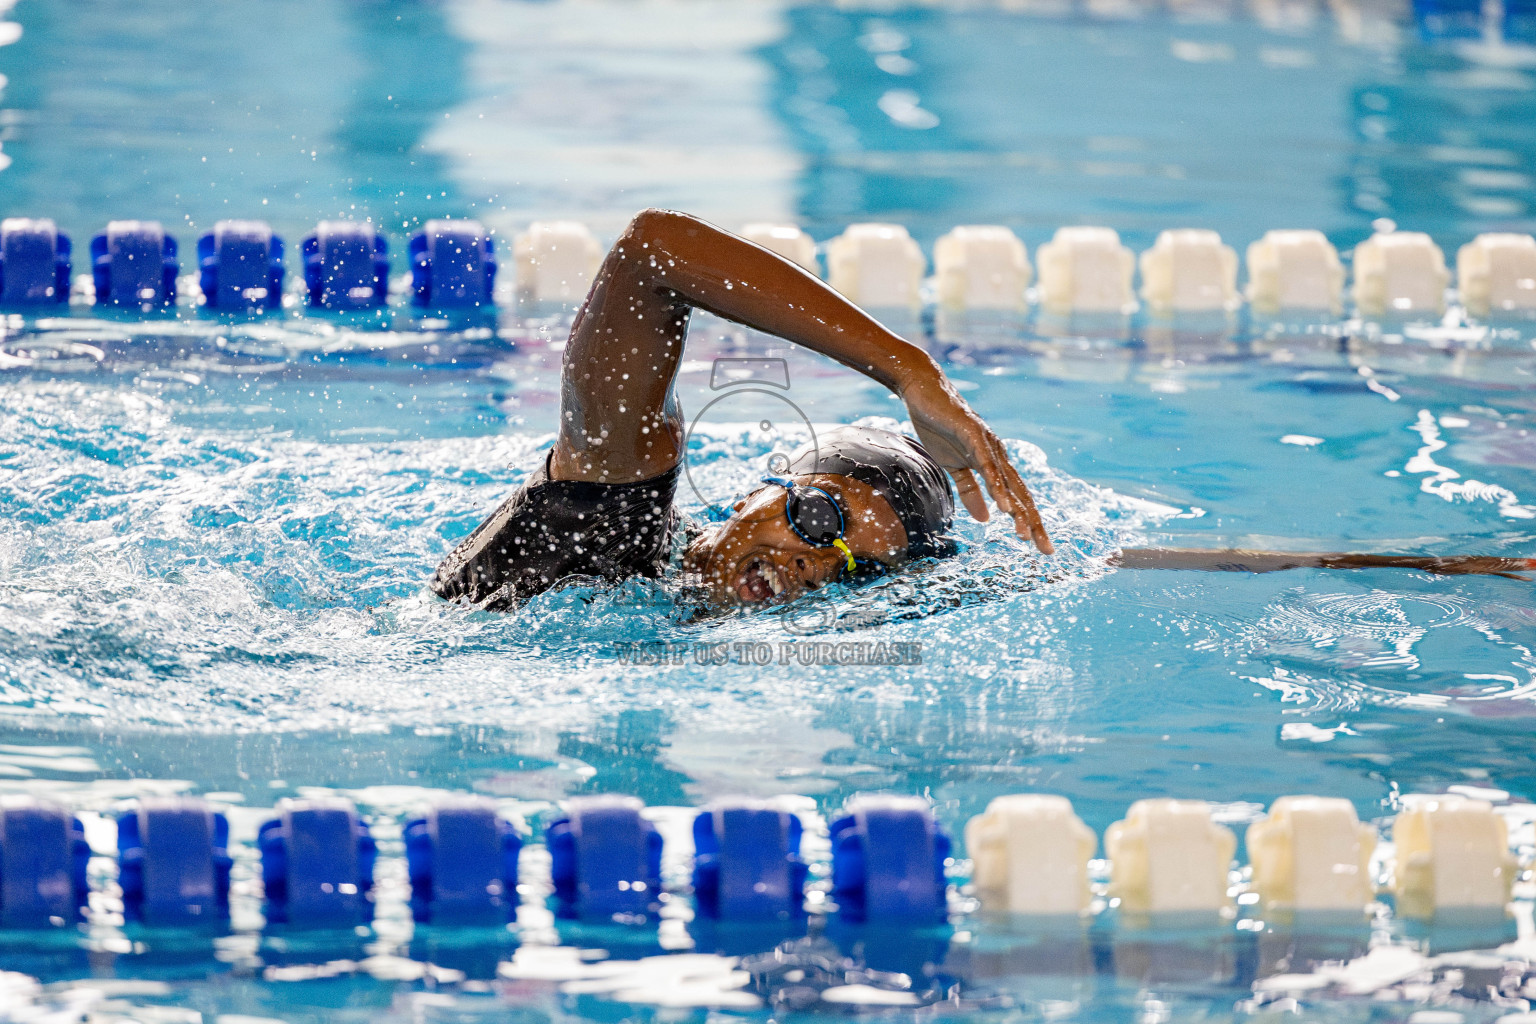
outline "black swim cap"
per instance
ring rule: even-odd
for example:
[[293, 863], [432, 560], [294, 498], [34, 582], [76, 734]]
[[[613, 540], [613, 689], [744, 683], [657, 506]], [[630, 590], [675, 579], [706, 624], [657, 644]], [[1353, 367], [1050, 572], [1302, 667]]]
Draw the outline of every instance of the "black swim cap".
[[957, 548], [946, 535], [953, 520], [954, 501], [947, 475], [917, 441], [900, 434], [875, 428], [839, 426], [817, 436], [814, 442], [791, 456], [785, 475], [832, 474], [847, 476], [871, 487], [889, 503], [902, 522], [908, 538], [908, 558], [952, 555]]

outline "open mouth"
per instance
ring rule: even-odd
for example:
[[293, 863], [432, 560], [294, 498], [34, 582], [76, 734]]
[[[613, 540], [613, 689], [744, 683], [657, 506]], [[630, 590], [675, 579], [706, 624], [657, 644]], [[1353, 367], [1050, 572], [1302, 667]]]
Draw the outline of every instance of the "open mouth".
[[747, 565], [737, 580], [735, 589], [738, 597], [745, 603], [753, 603], [769, 601], [783, 594], [785, 589], [783, 579], [774, 565], [760, 558], [754, 558]]

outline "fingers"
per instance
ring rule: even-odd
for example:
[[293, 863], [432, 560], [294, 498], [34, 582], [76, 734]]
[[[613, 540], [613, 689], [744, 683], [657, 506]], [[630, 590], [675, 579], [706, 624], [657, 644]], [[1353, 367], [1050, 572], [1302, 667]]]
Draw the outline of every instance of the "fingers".
[[997, 506], [1011, 516], [1018, 536], [1033, 543], [1044, 554], [1054, 553], [1054, 548], [1032, 496], [1022, 477], [1011, 462], [1001, 440], [973, 416], [973, 422], [979, 429], [976, 435], [947, 437], [941, 433], [931, 440], [920, 427], [919, 433], [932, 450], [942, 452], [944, 444], [954, 450], [957, 462], [962, 459], [969, 465], [945, 465], [954, 482], [961, 502], [973, 518], [980, 522], [989, 522], [990, 514], [982, 488], [975, 477], [979, 473]]
[[1000, 439], [996, 443], [998, 450], [998, 459], [1009, 481], [1008, 492], [1018, 502], [1036, 546], [1041, 552], [1049, 554], [1054, 552], [1054, 545], [1049, 537], [1033, 497], [1022, 477], [1009, 459]]
[[990, 518], [990, 512], [987, 507], [985, 498], [971, 471], [964, 468], [956, 468], [949, 471], [955, 483], [961, 502], [973, 518], [980, 522], [987, 522]]
[[986, 448], [980, 468], [996, 503], [1013, 518], [1017, 534], [1024, 539], [1031, 540], [1042, 553], [1050, 554], [1055, 550], [1032, 497], [1022, 478], [1009, 459], [1001, 441], [989, 431], [986, 438]]

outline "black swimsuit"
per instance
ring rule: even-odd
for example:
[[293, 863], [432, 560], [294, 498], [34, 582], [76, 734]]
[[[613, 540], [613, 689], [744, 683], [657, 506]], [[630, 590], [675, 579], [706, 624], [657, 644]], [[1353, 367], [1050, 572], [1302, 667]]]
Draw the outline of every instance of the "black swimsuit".
[[434, 573], [429, 585], [439, 596], [491, 610], [511, 609], [569, 577], [584, 576], [615, 582], [636, 575], [656, 577], [668, 563], [680, 517], [672, 506], [680, 467], [649, 480], [617, 484], [550, 480], [547, 457], [544, 465], [448, 555]]

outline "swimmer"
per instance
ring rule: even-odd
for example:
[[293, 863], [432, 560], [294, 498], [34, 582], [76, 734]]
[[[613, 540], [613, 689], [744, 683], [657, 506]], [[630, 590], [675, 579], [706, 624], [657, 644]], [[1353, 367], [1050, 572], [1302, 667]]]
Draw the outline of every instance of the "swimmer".
[[[445, 558], [429, 584], [441, 597], [488, 609], [510, 609], [574, 576], [617, 582], [631, 576], [658, 576], [678, 552], [683, 571], [702, 582], [708, 603], [718, 608], [786, 602], [846, 576], [891, 569], [918, 558], [950, 555], [954, 495], [976, 521], [990, 519], [983, 489], [1012, 521], [1017, 535], [1048, 555], [1054, 548], [1030, 493], [999, 438], [965, 402], [930, 355], [896, 335], [809, 272], [767, 250], [686, 214], [648, 209], [636, 216], [605, 259], [572, 326], [564, 356], [558, 436], [540, 468]], [[728, 521], [708, 531], [688, 526], [673, 506], [684, 446], [684, 423], [674, 388], [691, 312], [696, 308], [779, 337], [835, 360], [883, 384], [904, 402], [916, 438], [872, 428], [842, 427], [824, 433], [736, 504]], [[1123, 566], [1258, 571], [1333, 563], [1332, 568], [1408, 564], [1396, 556], [1277, 555], [1264, 553], [1126, 550], [1118, 558]], [[1507, 572], [1532, 565], [1515, 559], [1418, 559], [1414, 567], [1434, 572]]]

